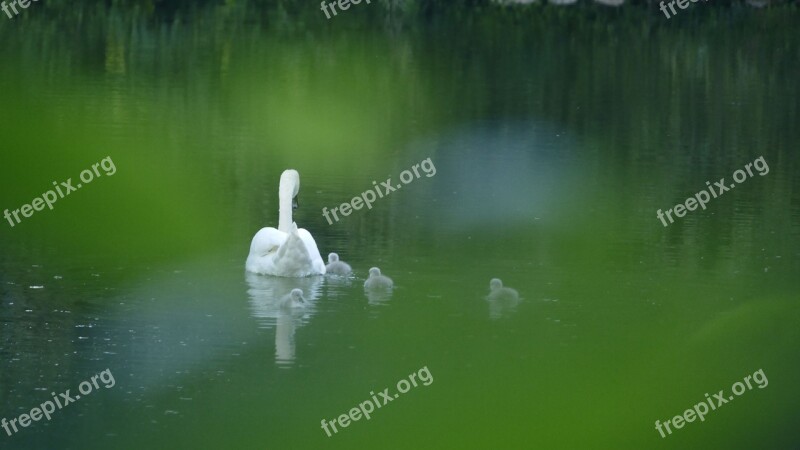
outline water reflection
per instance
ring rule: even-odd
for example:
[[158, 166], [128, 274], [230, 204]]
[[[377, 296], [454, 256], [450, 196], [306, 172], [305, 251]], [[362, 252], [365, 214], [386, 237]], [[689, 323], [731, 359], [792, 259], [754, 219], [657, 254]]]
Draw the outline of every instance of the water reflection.
[[275, 335], [275, 357], [276, 363], [280, 366], [291, 366], [295, 358], [296, 351], [294, 338], [296, 326], [295, 322], [296, 318], [296, 314], [290, 311], [283, 310], [277, 319]]
[[387, 303], [391, 299], [392, 291], [391, 289], [365, 289], [365, 293], [368, 299], [369, 305], [382, 305]]
[[501, 299], [489, 299], [487, 298], [489, 306], [489, 317], [493, 320], [510, 317], [515, 314], [520, 301], [518, 298], [514, 299], [509, 298]]
[[[288, 367], [292, 366], [296, 357], [295, 334], [296, 328], [308, 322], [315, 312], [315, 302], [320, 296], [323, 276], [296, 278], [290, 278], [266, 276], [250, 273], [246, 273], [246, 280], [249, 286], [248, 293], [250, 300], [251, 315], [255, 318], [262, 329], [275, 329], [275, 362], [282, 367]], [[291, 289], [302, 289], [306, 303], [305, 308], [281, 308], [280, 301], [293, 290]]]
[[354, 284], [355, 277], [351, 275], [350, 276], [326, 275], [325, 278], [325, 297], [331, 299], [340, 298], [345, 298], [350, 296], [350, 291]]
[[[500, 223], [507, 227], [518, 225], [528, 227], [542, 219], [553, 220], [572, 194], [570, 187], [582, 181], [581, 167], [570, 162], [578, 146], [574, 133], [545, 121], [528, 118], [523, 121], [472, 123], [462, 128], [453, 128], [434, 137], [422, 139], [413, 145], [419, 153], [435, 155], [436, 164], [444, 168], [430, 181], [438, 200], [435, 208], [426, 207], [428, 200], [425, 196], [412, 200], [421, 214], [430, 214], [429, 220], [438, 223], [428, 232], [469, 232], [495, 226]], [[490, 147], [493, 152], [483, 152]]]

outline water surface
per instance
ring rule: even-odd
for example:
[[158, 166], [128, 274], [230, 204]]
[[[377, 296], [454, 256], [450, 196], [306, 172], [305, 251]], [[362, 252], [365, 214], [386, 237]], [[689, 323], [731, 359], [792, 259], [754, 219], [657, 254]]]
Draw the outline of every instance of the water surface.
[[[793, 448], [799, 444], [797, 425], [799, 232], [797, 34], [777, 29], [748, 34], [737, 28], [661, 29], [634, 40], [639, 28], [565, 30], [481, 25], [401, 32], [329, 30], [292, 34], [207, 16], [192, 23], [159, 23], [113, 16], [88, 18], [77, 32], [42, 21], [2, 27], [0, 207], [13, 209], [109, 155], [118, 172], [90, 184], [14, 227], [0, 226], [0, 416], [14, 418], [108, 367], [115, 377], [116, 386], [99, 390], [10, 437], [0, 432], [3, 448], [640, 448]], [[334, 250], [356, 270], [351, 279], [278, 280], [244, 274], [244, 262], [252, 235], [262, 226], [277, 226], [277, 180], [285, 167], [301, 173], [301, 203], [294, 220], [312, 233], [324, 254]], [[769, 387], [752, 391], [662, 440], [653, 427], [760, 369], [769, 377]], [[755, 177], [666, 228], [655, 216], [760, 156], [769, 164], [769, 174]], [[319, 426], [425, 366], [434, 378], [330, 438]], [[436, 165], [436, 175], [418, 179], [330, 226], [321, 213], [428, 158]], [[370, 266], [379, 266], [397, 285], [389, 298], [370, 298], [361, 288]], [[304, 289], [313, 304], [302, 313], [284, 314], [272, 302], [296, 286]], [[485, 301], [493, 276], [519, 291], [522, 301], [514, 307]]]

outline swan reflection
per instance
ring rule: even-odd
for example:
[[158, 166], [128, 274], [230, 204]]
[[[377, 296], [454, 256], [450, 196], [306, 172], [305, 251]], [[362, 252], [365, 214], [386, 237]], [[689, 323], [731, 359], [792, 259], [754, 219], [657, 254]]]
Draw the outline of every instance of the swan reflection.
[[375, 290], [364, 290], [370, 305], [382, 305], [386, 303], [391, 299], [392, 291], [390, 290], [384, 290], [379, 289]]
[[[292, 278], [265, 276], [246, 272], [246, 280], [249, 286], [248, 293], [250, 300], [251, 315], [257, 320], [260, 329], [275, 329], [275, 360], [278, 365], [287, 367], [293, 365], [295, 358], [295, 331], [297, 327], [305, 325], [316, 311], [315, 303], [320, 296], [323, 277], [319, 276], [300, 278]], [[300, 289], [302, 293], [302, 300], [298, 301], [292, 298], [293, 289]]]

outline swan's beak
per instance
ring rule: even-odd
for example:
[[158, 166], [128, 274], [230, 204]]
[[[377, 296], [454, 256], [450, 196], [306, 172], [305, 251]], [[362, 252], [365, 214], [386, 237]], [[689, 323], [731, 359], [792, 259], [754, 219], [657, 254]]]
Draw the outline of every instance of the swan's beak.
[[299, 204], [299, 195], [293, 198], [292, 204], [292, 208], [293, 210], [298, 208]]

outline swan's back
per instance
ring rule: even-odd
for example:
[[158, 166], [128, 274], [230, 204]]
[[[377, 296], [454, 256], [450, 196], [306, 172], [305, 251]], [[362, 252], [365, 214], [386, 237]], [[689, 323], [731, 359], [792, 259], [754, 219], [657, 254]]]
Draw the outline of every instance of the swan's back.
[[345, 276], [349, 275], [352, 271], [351, 267], [347, 264], [343, 262], [339, 261], [334, 262], [330, 263], [326, 266], [326, 272], [334, 275]]
[[255, 234], [251, 242], [250, 251], [251, 255], [263, 256], [267, 255], [270, 251], [276, 250], [286, 241], [287, 234], [280, 231], [272, 227], [264, 227]]
[[[305, 230], [294, 230], [287, 234], [273, 228], [266, 228], [257, 233], [251, 245], [251, 252], [247, 259], [246, 266], [247, 271], [256, 273], [287, 277], [302, 277], [321, 274], [325, 274], [325, 267], [315, 246], [310, 249], [300, 232]], [[307, 232], [305, 232], [309, 239], [313, 240]], [[316, 254], [316, 259], [311, 255]]]
[[375, 290], [380, 289], [391, 289], [393, 286], [393, 281], [388, 277], [381, 275], [380, 270], [374, 267], [370, 269], [370, 274], [369, 278], [365, 281], [364, 286], [367, 289]]
[[519, 297], [518, 293], [515, 289], [504, 287], [502, 281], [498, 278], [494, 278], [490, 280], [490, 293], [487, 298], [487, 299], [491, 301], [519, 302]]
[[313, 236], [306, 229], [297, 229], [297, 236], [301, 239], [305, 246], [313, 267], [317, 274], [325, 275], [326, 271], [326, 267]]
[[342, 276], [346, 276], [350, 274], [352, 270], [350, 266], [346, 263], [340, 260], [338, 254], [334, 253], [330, 253], [328, 257], [328, 263], [326, 266], [326, 272], [330, 274]]
[[287, 234], [271, 227], [265, 227], [258, 231], [254, 236], [251, 242], [250, 251], [246, 263], [246, 271], [256, 273], [267, 273], [269, 264], [266, 262], [273, 258], [277, 253], [278, 249], [286, 242]]
[[489, 301], [496, 301], [519, 302], [519, 296], [518, 292], [514, 289], [505, 287], [501, 287], [501, 288], [491, 291], [488, 297]]

